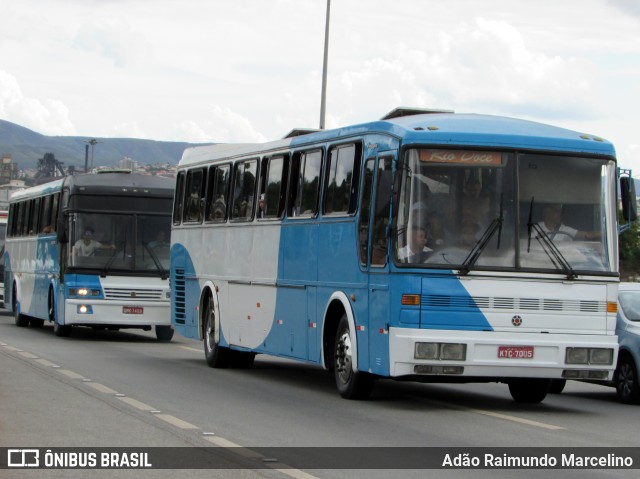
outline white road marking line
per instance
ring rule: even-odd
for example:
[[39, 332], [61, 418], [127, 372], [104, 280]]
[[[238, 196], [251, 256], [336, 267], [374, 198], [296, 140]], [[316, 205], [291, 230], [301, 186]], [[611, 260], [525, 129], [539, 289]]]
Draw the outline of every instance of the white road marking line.
[[92, 382], [87, 384], [90, 386], [100, 392], [107, 394], [117, 394], [117, 391], [114, 390], [104, 385], [99, 383]]
[[194, 425], [180, 419], [174, 416], [166, 414], [157, 414], [154, 416], [172, 425], [182, 429], [200, 429]]
[[150, 411], [154, 410], [154, 408], [146, 404], [129, 397], [118, 397], [118, 399], [140, 410], [145, 411]]
[[474, 409], [467, 409], [468, 411], [487, 416], [493, 417], [527, 425], [551, 430], [564, 430], [565, 428], [559, 426], [526, 419], [515, 416], [508, 415], [484, 410]]
[[45, 366], [55, 368], [59, 368], [60, 366], [49, 361], [45, 359], [36, 359], [35, 362]]
[[84, 376], [81, 375], [73, 371], [68, 370], [64, 369], [60, 369], [58, 372], [69, 377], [73, 379], [85, 379]]
[[183, 349], [192, 351], [200, 353], [202, 353], [202, 350], [186, 346], [177, 346]]

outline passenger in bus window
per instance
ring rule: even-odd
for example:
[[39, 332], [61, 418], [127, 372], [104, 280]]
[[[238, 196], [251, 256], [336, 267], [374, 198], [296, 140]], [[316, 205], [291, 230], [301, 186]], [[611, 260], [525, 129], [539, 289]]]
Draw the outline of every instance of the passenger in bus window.
[[265, 195], [264, 193], [259, 195], [258, 204], [257, 218], [265, 218], [266, 216], [266, 206]]
[[426, 246], [428, 235], [428, 226], [430, 225], [417, 221], [413, 221], [409, 229], [408, 244], [398, 250], [398, 257], [399, 261], [407, 263], [422, 263], [426, 261], [432, 253], [432, 249]]
[[598, 240], [600, 237], [600, 232], [596, 231], [581, 231], [564, 224], [562, 220], [562, 215], [563, 205], [556, 203], [551, 203], [543, 205], [543, 220], [537, 223], [541, 230], [545, 232], [548, 237], [554, 242], [561, 241], [584, 240]]
[[84, 233], [82, 238], [75, 243], [73, 247], [73, 252], [74, 256], [84, 256], [84, 257], [93, 255], [96, 251], [100, 249], [115, 250], [115, 245], [111, 244], [109, 245], [105, 245], [93, 239], [93, 230], [87, 229]]

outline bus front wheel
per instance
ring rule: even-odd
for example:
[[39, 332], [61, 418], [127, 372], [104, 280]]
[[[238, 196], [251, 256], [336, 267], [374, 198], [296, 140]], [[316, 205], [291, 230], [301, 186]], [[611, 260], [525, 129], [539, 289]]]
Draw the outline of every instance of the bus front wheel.
[[205, 312], [204, 343], [205, 356], [208, 366], [214, 368], [226, 368], [229, 366], [230, 358], [230, 351], [228, 348], [222, 347], [215, 341], [215, 313], [212, 299], [208, 298]]
[[345, 313], [340, 320], [335, 341], [334, 358], [334, 373], [337, 388], [341, 396], [347, 399], [365, 399], [369, 397], [372, 391], [374, 384], [374, 378], [370, 374], [354, 371], [353, 366], [353, 350], [351, 340], [349, 324]]
[[57, 337], [66, 337], [70, 336], [71, 332], [71, 326], [67, 325], [62, 325], [58, 323], [56, 319], [56, 315], [54, 295], [53, 289], [50, 289], [49, 292], [48, 309], [49, 321], [53, 323], [54, 335]]
[[174, 330], [171, 326], [161, 325], [156, 325], [155, 328], [156, 336], [159, 341], [170, 341], [174, 334]]
[[513, 399], [519, 403], [539, 403], [543, 401], [547, 395], [551, 386], [551, 379], [536, 379], [524, 378], [522, 379], [516, 379], [509, 381], [508, 386]]

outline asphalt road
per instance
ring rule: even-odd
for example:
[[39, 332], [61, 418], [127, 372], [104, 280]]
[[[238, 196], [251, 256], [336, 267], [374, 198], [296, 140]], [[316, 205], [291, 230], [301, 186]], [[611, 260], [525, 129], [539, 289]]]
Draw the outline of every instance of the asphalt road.
[[[444, 385], [378, 381], [370, 401], [346, 401], [337, 394], [331, 374], [313, 366], [267, 356], [258, 356], [252, 370], [213, 370], [206, 366], [201, 343], [176, 335], [171, 343], [156, 342], [155, 333], [132, 330], [117, 332], [77, 328], [70, 338], [55, 338], [50, 325], [40, 329], [16, 327], [6, 311], [0, 312], [0, 447], [201, 447], [205, 446], [258, 448], [263, 447], [395, 447], [399, 448], [420, 447], [472, 448], [479, 447], [639, 447], [640, 406], [620, 405], [612, 388], [570, 381], [562, 395], [549, 395], [541, 405], [520, 405], [513, 402], [505, 384]], [[226, 469], [213, 471], [184, 470], [122, 471], [89, 471], [73, 470], [24, 471], [0, 470], [0, 477], [84, 477], [96, 474], [111, 477], [291, 477], [299, 479], [357, 477], [542, 477], [551, 471], [537, 470], [415, 470], [407, 471], [326, 469], [320, 470]], [[552, 470], [552, 477], [636, 477], [637, 471], [609, 470]], [[236, 465], [233, 454], [222, 459]], [[240, 469], [243, 463], [241, 456], [236, 462]]]

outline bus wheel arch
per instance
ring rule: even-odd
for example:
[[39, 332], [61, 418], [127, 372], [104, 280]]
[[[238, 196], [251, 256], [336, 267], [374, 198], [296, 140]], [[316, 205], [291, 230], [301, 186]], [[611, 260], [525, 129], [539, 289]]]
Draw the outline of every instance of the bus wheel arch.
[[325, 312], [323, 324], [323, 363], [326, 369], [333, 370], [337, 389], [342, 397], [349, 399], [366, 399], [371, 393], [374, 383], [374, 376], [358, 370], [357, 338], [354, 315], [347, 297], [344, 293], [333, 293]]
[[229, 366], [230, 352], [228, 348], [219, 345], [220, 335], [219, 331], [220, 325], [216, 297], [214, 292], [216, 288], [205, 287], [201, 296], [200, 305], [199, 323], [200, 331], [204, 344], [205, 359], [210, 367], [215, 368], [225, 368]]

